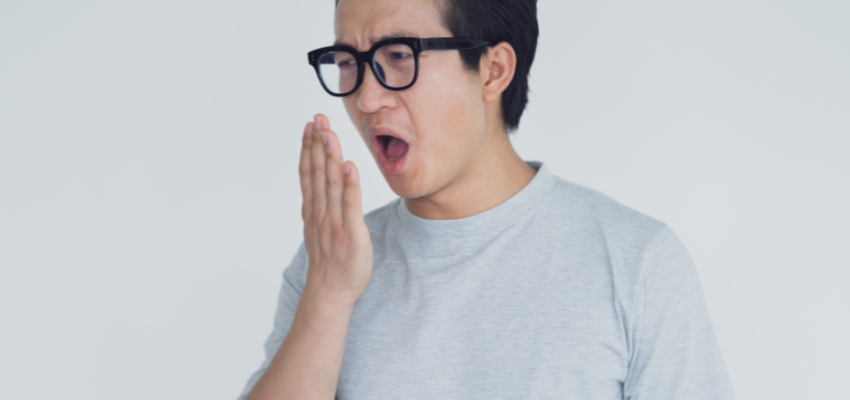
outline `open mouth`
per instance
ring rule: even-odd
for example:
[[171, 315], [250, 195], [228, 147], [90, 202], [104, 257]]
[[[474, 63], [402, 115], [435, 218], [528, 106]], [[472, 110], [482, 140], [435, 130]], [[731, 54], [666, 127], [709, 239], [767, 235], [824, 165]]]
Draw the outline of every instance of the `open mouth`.
[[394, 175], [400, 173], [403, 167], [409, 148], [409, 144], [403, 140], [389, 135], [379, 135], [376, 137], [377, 143], [377, 151], [379, 155], [379, 163], [386, 174]]
[[407, 152], [410, 146], [405, 141], [388, 135], [381, 135], [376, 137], [380, 145], [383, 149], [385, 155], [389, 161], [396, 161], [402, 158]]

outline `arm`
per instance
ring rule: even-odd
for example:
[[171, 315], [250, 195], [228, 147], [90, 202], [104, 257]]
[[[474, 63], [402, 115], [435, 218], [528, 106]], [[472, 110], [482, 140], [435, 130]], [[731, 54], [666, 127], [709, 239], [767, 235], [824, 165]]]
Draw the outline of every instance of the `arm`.
[[624, 399], [631, 400], [668, 399], [719, 400], [733, 400], [734, 396], [704, 298], [697, 272], [685, 248], [669, 228], [665, 228], [657, 236], [645, 253], [642, 264], [640, 289], [633, 307], [636, 320], [634, 328], [634, 346], [624, 387]]
[[[307, 125], [302, 143], [301, 161], [299, 166], [303, 199], [302, 215], [305, 224], [304, 233], [308, 264], [304, 287], [292, 316], [291, 325], [267, 367], [246, 396], [246, 400], [283, 399], [318, 399], [331, 400], [335, 396], [350, 316], [356, 301], [368, 285], [372, 266], [372, 246], [360, 203], [359, 176], [353, 163], [343, 163], [339, 142], [324, 116], [317, 116], [315, 123]], [[276, 343], [274, 332], [267, 345]], [[286, 306], [280, 305], [278, 312], [285, 311]], [[275, 327], [285, 325], [285, 321]]]
[[270, 363], [246, 398], [246, 400], [265, 399], [322, 399], [329, 400], [334, 398], [342, 359], [350, 315], [353, 304], [338, 303], [317, 293], [305, 289], [294, 315], [291, 327]]

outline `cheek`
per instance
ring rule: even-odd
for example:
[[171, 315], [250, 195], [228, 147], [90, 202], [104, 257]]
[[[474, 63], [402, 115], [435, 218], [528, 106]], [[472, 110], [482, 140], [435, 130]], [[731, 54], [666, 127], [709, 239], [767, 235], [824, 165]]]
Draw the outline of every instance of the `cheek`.
[[417, 139], [427, 146], [429, 158], [437, 158], [441, 159], [456, 157], [457, 153], [465, 152], [467, 147], [473, 145], [479, 132], [484, 133], [486, 118], [480, 87], [463, 67], [458, 56], [457, 65], [446, 65], [451, 68], [432, 69], [420, 68], [419, 81], [410, 89], [417, 89], [409, 93], [407, 104], [417, 132]]

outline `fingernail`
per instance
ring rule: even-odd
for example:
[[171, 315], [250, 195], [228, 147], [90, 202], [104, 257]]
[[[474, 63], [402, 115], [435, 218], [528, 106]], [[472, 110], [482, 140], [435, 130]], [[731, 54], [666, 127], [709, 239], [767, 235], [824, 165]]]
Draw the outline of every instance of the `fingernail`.
[[351, 170], [350, 168], [350, 164], [346, 163], [344, 168], [346, 176], [347, 175], [349, 174]]
[[319, 116], [320, 115], [315, 115], [314, 118], [314, 125], [316, 129], [322, 129], [321, 120]]
[[308, 137], [312, 137], [313, 125], [314, 124], [307, 124], [307, 128], [305, 130], [305, 136]]
[[319, 130], [320, 136], [321, 134], [321, 139], [324, 145], [327, 145], [328, 143], [328, 139], [326, 135], [323, 130]]

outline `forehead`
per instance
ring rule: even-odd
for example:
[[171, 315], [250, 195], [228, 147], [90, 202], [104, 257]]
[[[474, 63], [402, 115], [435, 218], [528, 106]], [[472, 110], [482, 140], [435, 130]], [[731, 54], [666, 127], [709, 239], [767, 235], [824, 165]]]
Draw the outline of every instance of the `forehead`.
[[450, 31], [444, 26], [440, 8], [439, 0], [340, 0], [335, 14], [335, 35], [337, 44], [346, 44], [364, 50], [376, 42], [384, 38], [402, 36], [425, 37], [440, 37], [451, 36]]

